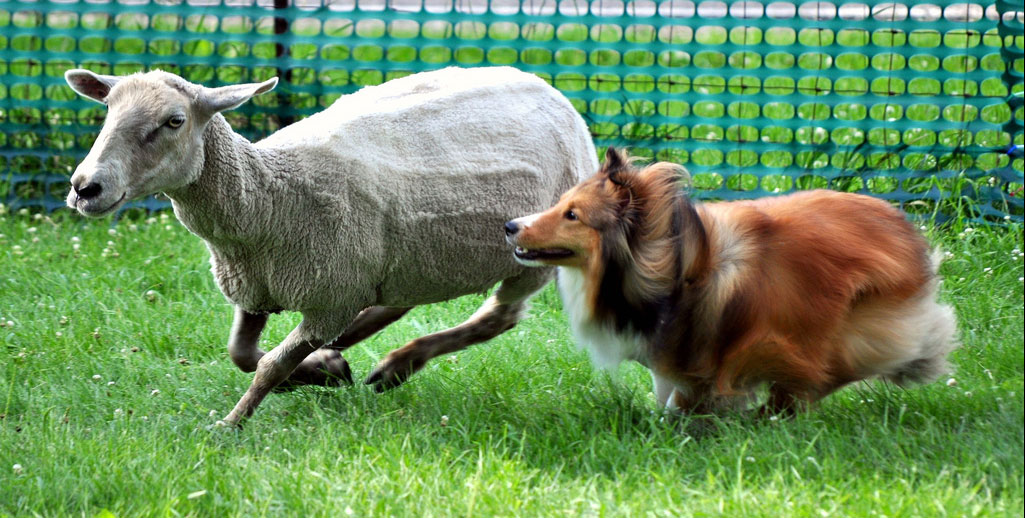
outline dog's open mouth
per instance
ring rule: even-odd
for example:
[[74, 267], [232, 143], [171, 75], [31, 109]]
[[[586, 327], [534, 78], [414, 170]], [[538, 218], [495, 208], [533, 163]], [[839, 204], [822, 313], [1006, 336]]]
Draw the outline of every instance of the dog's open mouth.
[[571, 250], [558, 248], [548, 249], [527, 249], [520, 247], [516, 247], [514, 253], [517, 258], [529, 261], [563, 259], [575, 255]]

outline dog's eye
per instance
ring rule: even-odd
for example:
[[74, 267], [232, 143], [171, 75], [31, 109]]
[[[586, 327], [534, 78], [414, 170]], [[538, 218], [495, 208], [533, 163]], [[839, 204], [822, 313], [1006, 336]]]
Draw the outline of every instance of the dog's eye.
[[568, 210], [564, 215], [564, 217], [568, 220], [572, 221], [576, 221], [578, 218], [574, 211], [572, 210]]
[[169, 118], [166, 124], [171, 128], [176, 129], [183, 125], [185, 121], [185, 117], [182, 115], [174, 115]]

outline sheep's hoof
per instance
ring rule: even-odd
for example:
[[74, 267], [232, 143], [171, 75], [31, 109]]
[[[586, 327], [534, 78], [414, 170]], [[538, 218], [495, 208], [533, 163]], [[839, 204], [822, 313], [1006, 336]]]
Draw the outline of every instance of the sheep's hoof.
[[377, 366], [366, 379], [364, 383], [368, 385], [372, 385], [375, 391], [379, 393], [398, 387], [402, 384], [414, 373], [421, 368], [424, 362], [390, 355], [380, 362]]
[[336, 386], [346, 384], [350, 385], [354, 383], [350, 367], [339, 351], [331, 349], [319, 349], [304, 359], [291, 375], [274, 389], [277, 392], [289, 391], [303, 385]]

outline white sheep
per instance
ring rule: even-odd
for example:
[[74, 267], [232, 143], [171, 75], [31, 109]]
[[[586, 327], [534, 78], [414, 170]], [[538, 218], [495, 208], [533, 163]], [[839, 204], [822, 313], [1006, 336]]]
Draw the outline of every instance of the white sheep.
[[[517, 324], [527, 298], [548, 283], [553, 273], [519, 266], [508, 252], [502, 230], [504, 222], [523, 213], [537, 213], [555, 203], [561, 193], [597, 169], [596, 153], [586, 124], [565, 97], [541, 79], [510, 67], [467, 69], [451, 68], [409, 76], [343, 96], [327, 109], [253, 144], [233, 131], [220, 113], [274, 88], [278, 80], [213, 88], [192, 84], [175, 75], [158, 71], [121, 77], [100, 75], [84, 70], [69, 70], [64, 77], [76, 92], [108, 105], [108, 117], [92, 148], [73, 175], [67, 204], [84, 215], [98, 217], [116, 211], [125, 201], [162, 192], [171, 199], [176, 216], [192, 232], [206, 241], [218, 287], [237, 308], [228, 347], [231, 358], [243, 371], [256, 372], [251, 386], [223, 422], [237, 426], [278, 384], [332, 384], [352, 378], [341, 351], [398, 319], [413, 306], [483, 292], [501, 280], [501, 286], [470, 319], [456, 327], [413, 340], [388, 354], [365, 381], [379, 390], [400, 384], [432, 358], [494, 337]], [[268, 314], [284, 310], [300, 311], [304, 319], [281, 344], [266, 354], [256, 346]]]

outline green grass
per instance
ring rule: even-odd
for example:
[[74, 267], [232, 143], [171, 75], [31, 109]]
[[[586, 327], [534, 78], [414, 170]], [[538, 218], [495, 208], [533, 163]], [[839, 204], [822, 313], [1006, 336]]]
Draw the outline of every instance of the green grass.
[[[949, 252], [942, 296], [957, 308], [964, 346], [952, 355], [956, 380], [905, 390], [877, 383], [852, 386], [830, 397], [813, 411], [788, 421], [757, 421], [739, 417], [667, 419], [655, 412], [646, 371], [629, 364], [613, 375], [595, 370], [573, 345], [552, 287], [537, 297], [528, 321], [491, 342], [433, 362], [401, 389], [378, 395], [362, 385], [332, 389], [313, 388], [269, 396], [242, 433], [208, 428], [231, 408], [252, 378], [233, 367], [224, 350], [232, 310], [213, 284], [203, 244], [166, 215], [146, 221], [87, 222], [77, 216], [0, 215], [0, 512], [2, 516], [585, 516], [1023, 516], [1023, 275], [1021, 226], [969, 229], [960, 224], [928, 233]], [[366, 375], [382, 354], [414, 337], [460, 322], [483, 300], [474, 296], [415, 310], [398, 323], [346, 354], [358, 378]], [[268, 348], [298, 322], [295, 314], [273, 317], [264, 337]]]

